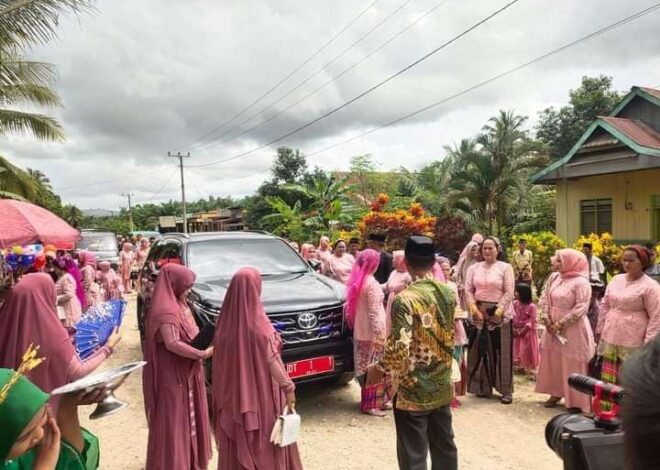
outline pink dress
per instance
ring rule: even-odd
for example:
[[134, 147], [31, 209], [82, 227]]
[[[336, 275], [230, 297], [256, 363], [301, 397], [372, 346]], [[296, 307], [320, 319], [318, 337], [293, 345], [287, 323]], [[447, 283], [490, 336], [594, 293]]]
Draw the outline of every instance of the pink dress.
[[57, 281], [55, 285], [57, 297], [57, 305], [63, 309], [65, 318], [63, 321], [64, 326], [68, 328], [74, 328], [80, 319], [82, 312], [82, 306], [76, 294], [76, 284], [74, 278], [69, 274], [65, 272]]
[[122, 250], [120, 253], [120, 267], [121, 277], [124, 282], [128, 282], [130, 280], [131, 272], [131, 267], [133, 262], [135, 258], [135, 255], [133, 251], [128, 251]]
[[553, 323], [562, 320], [568, 324], [560, 332], [568, 341], [563, 345], [557, 337], [546, 330], [542, 339], [541, 360], [537, 379], [536, 392], [564, 398], [566, 407], [580, 408], [584, 412], [590, 412], [590, 397], [569, 387], [567, 380], [571, 373], [588, 374], [588, 364], [596, 351], [592, 331], [587, 318], [587, 314], [591, 297], [591, 285], [585, 277], [579, 276], [566, 278], [554, 273], [541, 297], [540, 306]]
[[[461, 318], [457, 317], [455, 312], [454, 321], [454, 342], [455, 346], [463, 346], [468, 344], [468, 338]], [[452, 281], [449, 281], [445, 284], [451, 289], [455, 296], [457, 304], [457, 310], [461, 309], [459, 299], [459, 293], [457, 284]]]
[[660, 328], [660, 285], [648, 276], [644, 275], [640, 278], [632, 282], [627, 281], [626, 274], [621, 274], [614, 277], [608, 286], [600, 307], [597, 330], [604, 342], [617, 346], [629, 347], [640, 347], [655, 338]]
[[515, 315], [513, 320], [514, 336], [514, 363], [527, 370], [536, 370], [540, 361], [539, 343], [537, 329], [537, 309], [535, 304], [524, 304], [518, 301], [514, 301], [514, 307]]
[[90, 265], [85, 265], [81, 270], [82, 283], [89, 308], [98, 305], [101, 301], [100, 287], [96, 281], [96, 269]]
[[392, 316], [391, 318], [392, 305], [397, 294], [405, 289], [412, 281], [410, 274], [406, 271], [402, 271], [394, 270], [390, 275], [387, 282], [386, 289], [389, 294], [387, 299], [386, 312], [386, 336], [389, 337], [391, 332]]
[[346, 253], [339, 257], [335, 255], [328, 256], [323, 273], [329, 276], [345, 285], [348, 282], [355, 259], [352, 255]]
[[328, 267], [330, 259], [333, 253], [329, 250], [324, 250], [318, 249], [315, 253], [315, 258], [321, 262], [321, 272], [324, 273], [328, 272]]
[[97, 274], [97, 280], [101, 281], [104, 293], [103, 297], [105, 301], [122, 299], [123, 285], [120, 278], [112, 268], [107, 271], [99, 271]]
[[137, 264], [140, 269], [144, 266], [144, 262], [145, 263], [150, 251], [150, 247], [145, 249], [138, 249], [136, 253], [135, 254], [135, 259]]
[[386, 337], [386, 314], [384, 306], [384, 294], [381, 286], [372, 274], [365, 279], [357, 305], [353, 335], [355, 348], [355, 375], [358, 377], [365, 374], [368, 366], [378, 360], [383, 351], [384, 344]]

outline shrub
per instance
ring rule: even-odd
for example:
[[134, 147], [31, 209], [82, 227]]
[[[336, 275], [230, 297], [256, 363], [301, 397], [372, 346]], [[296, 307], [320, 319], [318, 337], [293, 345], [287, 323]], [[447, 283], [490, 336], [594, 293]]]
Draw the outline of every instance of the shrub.
[[588, 236], [582, 236], [573, 244], [573, 248], [581, 251], [583, 243], [588, 242], [592, 244], [592, 251], [594, 255], [600, 258], [604, 265], [607, 273], [614, 275], [621, 272], [621, 260], [623, 251], [623, 247], [616, 244], [611, 234], [606, 232], [599, 236], [593, 233]]
[[525, 238], [527, 241], [528, 249], [533, 253], [533, 280], [539, 295], [545, 281], [551, 272], [551, 266], [550, 259], [554, 254], [558, 250], [566, 247], [565, 242], [553, 232], [547, 231], [529, 233], [517, 234], [513, 236], [510, 241], [509, 258], [510, 259], [518, 244], [519, 238]]

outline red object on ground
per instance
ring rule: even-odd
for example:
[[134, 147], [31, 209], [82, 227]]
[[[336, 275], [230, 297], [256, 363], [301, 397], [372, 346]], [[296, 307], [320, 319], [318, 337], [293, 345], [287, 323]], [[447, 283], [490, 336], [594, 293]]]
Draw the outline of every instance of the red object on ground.
[[75, 242], [81, 238], [79, 231], [49, 211], [33, 204], [20, 201], [6, 199], [0, 201], [0, 248], [9, 248], [13, 246], [38, 243], [54, 245], [58, 249], [70, 250], [74, 248]]

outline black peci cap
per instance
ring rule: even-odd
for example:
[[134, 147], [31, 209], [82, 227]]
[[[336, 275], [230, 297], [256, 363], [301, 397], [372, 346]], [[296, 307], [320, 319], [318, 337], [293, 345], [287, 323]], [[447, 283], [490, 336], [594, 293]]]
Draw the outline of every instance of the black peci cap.
[[369, 240], [373, 241], [382, 242], [384, 243], [386, 240], [386, 236], [385, 234], [377, 233], [371, 233], [368, 237]]
[[519, 243], [527, 243], [527, 240], [524, 238], [520, 238], [518, 242]]
[[424, 259], [435, 259], [435, 249], [433, 239], [426, 236], [411, 236], [406, 240], [405, 253], [405, 257], [413, 257], [421, 260]]
[[583, 248], [587, 248], [592, 249], [593, 247], [592, 243], [585, 242], [582, 246]]
[[350, 238], [349, 240], [349, 244], [358, 244], [360, 243], [358, 238]]

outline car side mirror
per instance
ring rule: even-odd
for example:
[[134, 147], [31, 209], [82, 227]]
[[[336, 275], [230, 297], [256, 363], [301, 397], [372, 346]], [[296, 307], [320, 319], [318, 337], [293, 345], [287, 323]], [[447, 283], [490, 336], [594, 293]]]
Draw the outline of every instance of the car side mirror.
[[313, 270], [318, 271], [319, 271], [321, 266], [321, 262], [319, 260], [315, 259], [310, 259], [309, 261], [308, 259], [308, 263], [312, 268]]

